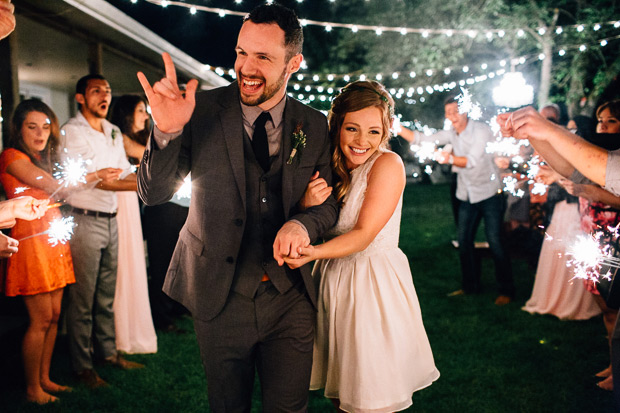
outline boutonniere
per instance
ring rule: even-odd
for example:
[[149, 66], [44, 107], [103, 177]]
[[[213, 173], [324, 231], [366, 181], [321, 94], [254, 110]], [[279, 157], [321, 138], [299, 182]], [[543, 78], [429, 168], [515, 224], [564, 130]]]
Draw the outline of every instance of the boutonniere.
[[117, 134], [117, 130], [116, 129], [112, 129], [111, 134], [111, 136], [114, 142], [115, 139]]
[[302, 148], [305, 148], [306, 144], [306, 139], [307, 137], [301, 128], [302, 128], [302, 122], [298, 123], [292, 136], [292, 150], [288, 159], [287, 164], [291, 164], [298, 151]]

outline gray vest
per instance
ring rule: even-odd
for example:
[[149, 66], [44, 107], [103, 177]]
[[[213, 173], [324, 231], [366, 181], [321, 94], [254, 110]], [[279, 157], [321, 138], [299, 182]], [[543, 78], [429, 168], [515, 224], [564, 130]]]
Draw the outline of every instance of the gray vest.
[[271, 281], [280, 293], [285, 292], [300, 281], [301, 277], [298, 270], [290, 270], [286, 265], [279, 267], [273, 256], [273, 242], [278, 231], [284, 223], [284, 214], [282, 200], [282, 169], [283, 165], [282, 144], [277, 156], [271, 157], [271, 169], [265, 173], [257, 162], [252, 148], [250, 140], [244, 130], [244, 148], [246, 191], [246, 219], [245, 228], [235, 270], [232, 288], [235, 292], [253, 299], [264, 274], [268, 274]]

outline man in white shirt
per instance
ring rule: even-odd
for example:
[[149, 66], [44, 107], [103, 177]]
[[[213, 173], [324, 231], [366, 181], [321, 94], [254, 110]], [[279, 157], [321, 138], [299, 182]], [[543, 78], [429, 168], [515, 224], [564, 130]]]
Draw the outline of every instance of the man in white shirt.
[[120, 129], [105, 119], [111, 102], [111, 87], [102, 75], [88, 75], [77, 81], [75, 98], [79, 105], [79, 113], [63, 126], [64, 157], [87, 161], [88, 172], [116, 171], [118, 178], [114, 180], [97, 176], [100, 180], [95, 187], [75, 192], [68, 199], [77, 226], [70, 242], [76, 279], [76, 283], [68, 287], [67, 325], [72, 366], [80, 381], [93, 389], [108, 384], [98, 376], [93, 367], [92, 343], [96, 356], [106, 362], [125, 369], [144, 367], [126, 360], [120, 356], [116, 350], [113, 305], [116, 284], [118, 241], [116, 216], [117, 202], [115, 191], [133, 191], [137, 190], [135, 174], [130, 173], [131, 166], [127, 159], [123, 145], [123, 139]]
[[444, 101], [445, 117], [453, 124], [449, 130], [443, 130], [429, 136], [403, 128], [399, 134], [410, 142], [431, 141], [441, 145], [451, 144], [452, 150], [438, 152], [438, 163], [453, 165], [453, 170], [458, 174], [456, 196], [460, 202], [458, 217], [458, 237], [462, 276], [462, 288], [449, 295], [457, 295], [478, 293], [480, 289], [480, 275], [476, 268], [474, 252], [474, 240], [480, 217], [484, 220], [487, 240], [494, 259], [499, 295], [495, 302], [498, 306], [510, 303], [514, 296], [514, 288], [511, 263], [501, 237], [505, 204], [501, 190], [498, 170], [491, 155], [485, 152], [487, 143], [493, 139], [492, 132], [487, 124], [468, 119], [467, 113], [460, 113], [456, 98], [453, 94]]

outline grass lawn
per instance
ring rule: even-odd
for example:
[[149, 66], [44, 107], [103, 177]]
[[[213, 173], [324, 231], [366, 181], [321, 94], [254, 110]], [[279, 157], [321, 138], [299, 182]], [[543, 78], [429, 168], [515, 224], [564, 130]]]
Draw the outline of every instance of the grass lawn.
[[[446, 412], [546, 412], [614, 412], [611, 394], [597, 388], [594, 374], [609, 363], [608, 348], [601, 316], [588, 321], [561, 321], [551, 316], [535, 316], [520, 310], [529, 297], [534, 279], [534, 272], [523, 259], [512, 259], [517, 291], [516, 301], [502, 308], [493, 304], [496, 294], [492, 260], [483, 258], [482, 293], [476, 296], [446, 297], [447, 293], [460, 287], [460, 274], [457, 251], [449, 244], [455, 233], [449, 202], [448, 187], [444, 185], [407, 187], [405, 192], [400, 246], [409, 258], [426, 328], [441, 377], [432, 386], [415, 394], [412, 407], [406, 411], [441, 413]], [[72, 377], [66, 343], [60, 338], [52, 365], [52, 378], [63, 384], [76, 385], [74, 392], [62, 396], [59, 403], [43, 407], [29, 405], [23, 402], [23, 381], [18, 354], [10, 355], [0, 374], [6, 383], [0, 392], [0, 412], [208, 412], [206, 385], [195, 338], [192, 333], [180, 335], [169, 333], [159, 335], [159, 353], [152, 355], [135, 355], [127, 358], [147, 364], [144, 370], [120, 371], [110, 367], [99, 367], [98, 372], [112, 386], [94, 391], [77, 386]], [[318, 392], [311, 392], [309, 412], [333, 411], [329, 402]], [[260, 389], [256, 383], [254, 411], [260, 412]], [[177, 325], [192, 331], [191, 319], [181, 319]]]

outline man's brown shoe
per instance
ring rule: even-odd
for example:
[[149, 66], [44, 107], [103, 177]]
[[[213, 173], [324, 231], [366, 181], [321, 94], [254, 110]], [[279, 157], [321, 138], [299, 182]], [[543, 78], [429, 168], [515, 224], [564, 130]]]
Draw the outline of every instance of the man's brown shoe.
[[118, 353], [115, 356], [109, 357], [103, 360], [103, 364], [108, 364], [126, 370], [145, 368], [143, 364], [127, 360]]
[[91, 369], [87, 369], [77, 373], [78, 381], [90, 388], [94, 389], [108, 386], [108, 383], [103, 380], [95, 371]]
[[512, 298], [509, 296], [503, 295], [499, 295], [495, 301], [495, 305], [500, 306], [502, 306], [508, 304], [512, 302]]

